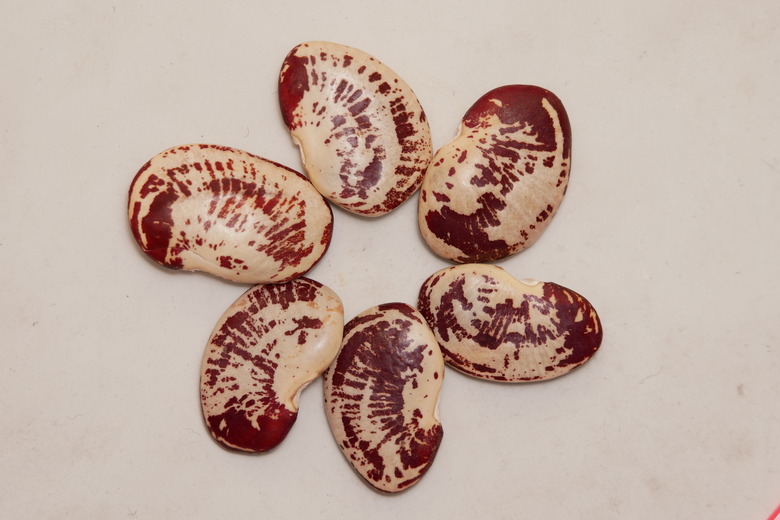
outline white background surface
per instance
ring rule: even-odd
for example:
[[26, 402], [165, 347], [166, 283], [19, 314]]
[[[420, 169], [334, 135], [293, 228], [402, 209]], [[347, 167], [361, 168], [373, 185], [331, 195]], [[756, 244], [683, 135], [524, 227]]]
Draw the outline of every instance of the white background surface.
[[[0, 389], [0, 507], [3, 518], [342, 518], [765, 519], [780, 501], [780, 323], [778, 270], [780, 207], [780, 5], [776, 1], [432, 2], [104, 2], [7, 1], [0, 22]], [[178, 144], [205, 142], [237, 147], [301, 169], [299, 155], [283, 126], [275, 96], [280, 61], [295, 44], [315, 38], [361, 47], [393, 68], [413, 86], [429, 117], [436, 149], [453, 137], [463, 112], [485, 91], [507, 83], [532, 83], [551, 89], [565, 102], [573, 127], [573, 168], [567, 197], [544, 237], [530, 249], [499, 264], [515, 275], [559, 282], [585, 295], [599, 310], [606, 334], [601, 350], [589, 363], [566, 377], [540, 384], [502, 387], [447, 371], [440, 407], [446, 435], [434, 465], [418, 486], [397, 496], [379, 495], [361, 483], [337, 448], [326, 426], [319, 380], [303, 394], [298, 422], [279, 449], [259, 457], [229, 453], [211, 440], [200, 417], [198, 379], [202, 351], [217, 317], [247, 288], [203, 275], [168, 271], [151, 263], [138, 251], [127, 226], [126, 193], [135, 171], [156, 153]], [[364, 220], [336, 210], [332, 249], [309, 275], [337, 290], [344, 302], [348, 319], [371, 305], [392, 301], [414, 303], [421, 281], [447, 263], [431, 254], [416, 232], [415, 199], [381, 220]]]

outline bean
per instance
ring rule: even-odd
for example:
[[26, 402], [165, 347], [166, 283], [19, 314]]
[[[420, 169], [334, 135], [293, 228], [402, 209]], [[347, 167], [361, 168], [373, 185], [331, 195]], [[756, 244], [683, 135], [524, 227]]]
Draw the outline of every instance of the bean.
[[325, 370], [338, 353], [343, 331], [343, 305], [333, 290], [305, 277], [287, 283], [258, 285], [247, 291], [231, 305], [218, 322], [208, 342], [201, 368], [201, 400], [203, 416], [212, 436], [225, 447], [246, 451], [261, 452], [272, 449], [284, 440], [297, 417], [299, 396], [305, 387]]
[[496, 261], [524, 250], [538, 239], [556, 213], [566, 191], [571, 163], [571, 133], [568, 118], [561, 102], [554, 94], [537, 86], [509, 85], [492, 90], [480, 98], [463, 117], [458, 136], [444, 146], [435, 154], [422, 185], [418, 207], [418, 222], [423, 238], [435, 253], [447, 259], [461, 263]]
[[332, 236], [333, 217], [330, 207], [303, 175], [284, 166], [237, 149], [214, 145], [196, 144], [171, 148], [155, 156], [140, 169], [130, 187], [128, 209], [131, 230], [141, 250], [157, 263], [171, 269], [206, 272], [228, 280], [244, 283], [277, 283], [291, 280], [305, 274], [326, 252]]
[[419, 187], [432, 155], [430, 129], [424, 112], [416, 96], [407, 83], [388, 67], [363, 51], [335, 43], [315, 41], [300, 44], [293, 49], [284, 60], [279, 79], [279, 97], [283, 118], [295, 143], [300, 147], [304, 168], [315, 187], [329, 200], [350, 212], [369, 217], [381, 216], [393, 210], [410, 197]]
[[501, 382], [525, 382], [551, 379], [567, 373], [589, 360], [600, 346], [603, 332], [599, 318], [593, 306], [578, 293], [554, 283], [531, 280], [517, 280], [500, 267], [487, 264], [464, 264], [443, 269], [430, 276], [422, 285], [417, 306], [436, 336], [447, 364], [471, 376]]
[[340, 353], [325, 374], [325, 400], [327, 417], [333, 435], [346, 458], [367, 483], [378, 490], [391, 493], [403, 490], [418, 482], [432, 464], [443, 435], [438, 412], [439, 395], [444, 373], [444, 363], [436, 340], [422, 316], [407, 304], [393, 303], [373, 307], [358, 315], [347, 323]]

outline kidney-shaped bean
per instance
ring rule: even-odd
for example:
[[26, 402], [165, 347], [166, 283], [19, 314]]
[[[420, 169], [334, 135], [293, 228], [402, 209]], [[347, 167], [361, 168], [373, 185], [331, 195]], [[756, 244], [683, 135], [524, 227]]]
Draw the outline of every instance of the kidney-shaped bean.
[[139, 170], [130, 187], [128, 212], [133, 235], [144, 253], [165, 267], [192, 271], [199, 270], [233, 281], [245, 283], [275, 283], [291, 280], [307, 272], [326, 252], [332, 236], [332, 213], [328, 204], [303, 175], [281, 165], [239, 150], [216, 145], [194, 144], [171, 148], [154, 157]]
[[570, 167], [571, 132], [567, 115], [561, 102], [553, 93], [539, 87], [523, 85], [509, 85], [492, 90], [480, 98], [463, 117], [458, 136], [435, 153], [422, 185], [418, 208], [419, 226], [424, 239], [437, 255], [461, 263], [494, 261], [523, 250], [535, 242], [546, 228], [557, 210], [566, 190]]
[[602, 341], [602, 327], [598, 316], [592, 305], [578, 293], [554, 283], [516, 279], [499, 267], [487, 264], [467, 264], [443, 269], [430, 276], [421, 287], [418, 308], [430, 325], [441, 347], [445, 361], [451, 366], [469, 375], [498, 382], [525, 382], [551, 379], [562, 375], [583, 364], [595, 354]]
[[339, 349], [343, 330], [343, 309], [341, 301], [332, 290], [310, 279], [300, 278], [287, 283], [258, 285], [249, 290], [233, 303], [217, 323], [206, 348], [201, 369], [201, 400], [204, 419], [213, 437], [226, 447], [245, 451], [262, 452], [274, 448], [284, 439], [297, 418], [299, 396], [302, 390], [325, 370], [335, 357]]
[[282, 115], [295, 143], [300, 147], [304, 167], [313, 184], [325, 197], [348, 211], [370, 217], [380, 216], [389, 212], [406, 200], [418, 189], [432, 155], [430, 131], [424, 111], [412, 90], [394, 71], [363, 51], [331, 42], [312, 41], [296, 46], [284, 60], [279, 79], [279, 96]]
[[327, 418], [336, 441], [347, 459], [368, 484], [383, 492], [398, 492], [418, 482], [432, 464], [443, 435], [443, 430], [438, 417], [438, 403], [444, 368], [441, 352], [435, 338], [419, 312], [405, 304], [395, 303], [382, 305], [366, 310], [346, 324], [340, 354], [325, 373], [325, 401]]

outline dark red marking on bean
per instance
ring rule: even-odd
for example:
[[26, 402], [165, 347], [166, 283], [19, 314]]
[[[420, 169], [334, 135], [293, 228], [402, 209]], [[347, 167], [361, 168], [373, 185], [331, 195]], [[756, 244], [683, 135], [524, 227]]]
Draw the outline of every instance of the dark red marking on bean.
[[432, 193], [434, 197], [438, 202], [442, 202], [447, 203], [451, 201], [451, 199], [445, 194], [433, 191], [432, 192]]
[[[355, 118], [355, 122], [357, 125], [357, 129], [367, 131], [372, 128], [372, 124], [370, 118], [365, 115], [360, 115]], [[378, 137], [374, 134], [367, 134], [365, 137], [365, 144], [366, 148], [370, 148], [371, 143]]]
[[356, 195], [360, 198], [364, 200], [368, 198], [369, 190], [381, 180], [383, 168], [383, 149], [378, 148], [374, 150], [374, 156], [369, 164], [361, 171], [355, 171], [353, 163], [347, 159], [342, 165], [340, 176], [344, 182], [340, 196], [344, 198], [352, 197]]
[[210, 428], [218, 438], [227, 440], [232, 445], [256, 452], [264, 452], [274, 448], [280, 443], [279, 439], [284, 439], [287, 435], [297, 419], [297, 414], [294, 414], [281, 405], [279, 405], [267, 415], [259, 415], [254, 421], [250, 421], [242, 410], [230, 408], [221, 414], [209, 417], [207, 422]]
[[302, 345], [305, 344], [307, 334], [306, 330], [314, 330], [321, 329], [323, 325], [322, 320], [305, 316], [299, 319], [295, 318], [292, 319], [296, 326], [296, 327], [286, 332], [285, 335], [292, 336], [298, 333], [298, 344]]
[[[535, 136], [542, 143], [538, 145], [522, 144], [521, 148], [552, 152], [562, 144], [563, 148], [563, 157], [567, 159], [570, 155], [571, 139], [571, 129], [567, 114], [561, 101], [551, 92], [539, 87], [527, 85], [507, 85], [493, 90], [482, 96], [466, 113], [463, 119], [464, 125], [470, 128], [474, 128], [486, 123], [490, 116], [495, 115], [504, 125], [515, 126], [528, 125], [533, 128]], [[546, 99], [551, 105], [559, 118], [563, 136], [563, 143], [556, 143], [554, 122], [541, 103]]]
[[334, 92], [333, 97], [333, 101], [337, 103], [340, 102], [341, 97], [343, 96], [346, 89], [348, 85], [347, 80], [341, 79]]
[[458, 213], [447, 206], [442, 206], [439, 211], [430, 211], [425, 216], [426, 223], [430, 231], [446, 243], [460, 250], [462, 254], [458, 255], [458, 260], [462, 262], [489, 262], [505, 257], [510, 246], [505, 240], [492, 240], [485, 230], [490, 227], [499, 225], [500, 220], [497, 216], [498, 212], [504, 209], [507, 203], [488, 192], [481, 195], [477, 201], [480, 207], [472, 215], [465, 215]]
[[[167, 184], [165, 180], [151, 173], [146, 182], [142, 187], [140, 191], [140, 195], [142, 199], [144, 199], [151, 194], [159, 192], [161, 188]], [[138, 175], [139, 175], [148, 168], [142, 168]]]
[[592, 309], [591, 305], [584, 297], [565, 287], [552, 283], [545, 283], [544, 294], [546, 298], [555, 300], [554, 312], [558, 320], [558, 333], [568, 332], [565, 338], [563, 347], [569, 354], [558, 362], [557, 367], [563, 367], [580, 364], [589, 359], [601, 344], [603, 337], [603, 331], [599, 317], [595, 312], [591, 313], [593, 320], [587, 319], [576, 321], [577, 316], [582, 312], [583, 306]]
[[[134, 237], [142, 250], [157, 262], [173, 269], [181, 269], [184, 264], [178, 254], [181, 250], [172, 247], [173, 235], [172, 229], [174, 225], [172, 214], [172, 206], [179, 197], [177, 191], [170, 184], [166, 190], [158, 192], [150, 204], [149, 209], [138, 225], [131, 226], [133, 231]], [[138, 222], [141, 204], [135, 202], [132, 222]], [[146, 238], [146, 245], [142, 242]], [[172, 253], [170, 259], [166, 258]]]
[[550, 204], [545, 209], [541, 211], [539, 215], [536, 217], [536, 221], [540, 223], [544, 221], [549, 217], [553, 210], [553, 208]]
[[357, 103], [349, 107], [349, 112], [353, 117], [357, 116], [363, 112], [364, 112], [371, 102], [370, 98], [365, 98]]
[[287, 68], [280, 83], [279, 90], [280, 105], [284, 123], [290, 129], [296, 128], [298, 125], [295, 120], [294, 113], [303, 97], [305, 92], [309, 90], [309, 79], [307, 71], [308, 57], [294, 55], [296, 48], [287, 56], [286, 60]]
[[[346, 101], [346, 103], [354, 103], [361, 97], [363, 93], [362, 89], [358, 89], [353, 92], [349, 96]], [[353, 87], [352, 84], [351, 86], [350, 84], [350, 91]]]

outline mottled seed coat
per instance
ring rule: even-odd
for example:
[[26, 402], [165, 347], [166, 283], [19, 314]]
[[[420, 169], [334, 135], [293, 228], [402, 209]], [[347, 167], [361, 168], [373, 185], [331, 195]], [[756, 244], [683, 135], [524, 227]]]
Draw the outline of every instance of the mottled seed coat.
[[462, 263], [495, 261], [523, 250], [533, 244], [546, 228], [559, 207], [567, 187], [571, 158], [571, 133], [568, 118], [562, 103], [553, 93], [539, 87], [523, 85], [509, 85], [492, 90], [480, 98], [464, 115], [458, 136], [435, 153], [422, 185], [418, 208], [418, 220], [422, 236], [435, 253], [447, 259]]
[[391, 211], [410, 197], [419, 187], [432, 155], [430, 129], [424, 112], [417, 98], [407, 83], [388, 67], [363, 51], [335, 43], [316, 41], [301, 44], [294, 48], [284, 60], [279, 79], [279, 98], [284, 121], [300, 149], [305, 170], [314, 185], [325, 197], [348, 211], [370, 217], [381, 216]]
[[551, 379], [567, 373], [584, 363], [593, 356], [601, 344], [603, 332], [599, 318], [593, 306], [578, 293], [554, 283], [516, 279], [499, 267], [486, 264], [466, 264], [443, 269], [430, 276], [422, 285], [419, 296], [418, 308], [431, 327], [441, 347], [445, 361], [451, 366], [469, 375], [498, 382], [525, 382]]
[[328, 204], [303, 175], [283, 166], [240, 150], [214, 145], [194, 144], [171, 148], [157, 155], [144, 165], [136, 175], [129, 190], [128, 215], [132, 232], [142, 251], [156, 262], [168, 268], [206, 272], [235, 282], [250, 283], [284, 282], [305, 274], [326, 252], [332, 236], [333, 215]]
[[299, 394], [308, 384], [322, 373], [335, 357], [339, 349], [343, 330], [343, 306], [337, 295], [327, 287], [307, 278], [300, 278], [288, 283], [257, 285], [242, 295], [222, 316], [209, 339], [201, 367], [201, 401], [204, 420], [213, 437], [225, 447], [246, 451], [259, 452], [270, 450], [282, 442], [297, 418]]
[[438, 413], [438, 400], [445, 367], [435, 338], [420, 313], [406, 304], [394, 303], [371, 308], [358, 315], [346, 325], [341, 350], [337, 358], [325, 373], [325, 401], [327, 418], [335, 439], [347, 459], [368, 484], [378, 490], [391, 493], [401, 491], [418, 482], [432, 464], [443, 435]]

